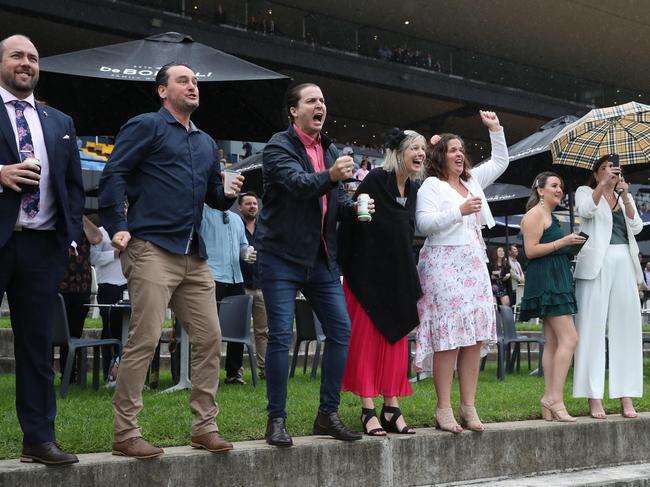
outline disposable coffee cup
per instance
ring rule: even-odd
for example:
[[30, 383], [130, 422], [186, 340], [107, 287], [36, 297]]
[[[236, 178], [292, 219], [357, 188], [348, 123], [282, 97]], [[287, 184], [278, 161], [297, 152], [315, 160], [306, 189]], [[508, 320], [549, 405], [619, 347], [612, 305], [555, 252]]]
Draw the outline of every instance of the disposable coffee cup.
[[234, 180], [239, 176], [239, 172], [226, 169], [225, 171], [224, 169], [224, 192], [228, 192], [232, 191], [231, 186]]
[[370, 197], [368, 194], [363, 193], [358, 195], [357, 200], [357, 217], [359, 221], [365, 222], [369, 222], [372, 218], [368, 208]]
[[122, 300], [126, 302], [130, 301], [129, 300], [129, 292], [128, 290], [124, 290], [123, 293]]
[[[25, 158], [22, 162], [34, 164], [38, 166], [38, 168], [36, 171], [29, 169], [40, 175], [41, 171], [41, 163], [39, 159], [32, 156], [30, 156]], [[22, 192], [28, 193], [35, 192], [39, 189], [39, 185], [22, 184], [20, 185]]]
[[249, 245], [245, 250], [243, 260], [248, 263], [251, 263], [251, 256], [254, 250], [255, 250], [254, 247]]

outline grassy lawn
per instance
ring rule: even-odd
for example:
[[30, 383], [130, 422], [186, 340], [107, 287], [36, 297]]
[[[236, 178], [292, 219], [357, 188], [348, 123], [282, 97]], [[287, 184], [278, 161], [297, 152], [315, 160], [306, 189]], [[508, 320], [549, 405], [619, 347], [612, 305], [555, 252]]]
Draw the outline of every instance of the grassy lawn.
[[[85, 320], [84, 329], [102, 329], [102, 322], [101, 318], [94, 319], [88, 318]], [[7, 316], [0, 319], [0, 328], [11, 328], [10, 320]], [[171, 320], [165, 320], [163, 326], [165, 328], [171, 328]]]
[[[112, 439], [112, 417], [111, 401], [112, 391], [104, 388], [94, 392], [90, 386], [84, 390], [72, 385], [65, 400], [58, 399], [57, 437], [64, 447], [78, 453], [110, 451]], [[539, 401], [543, 391], [543, 379], [529, 375], [524, 364], [521, 373], [509, 374], [503, 382], [496, 381], [495, 362], [488, 362], [486, 369], [480, 376], [477, 399], [477, 407], [484, 422], [510, 421], [540, 418]], [[221, 385], [218, 397], [221, 412], [218, 417], [221, 432], [228, 440], [237, 441], [263, 438], [266, 419], [265, 408], [266, 404], [264, 382], [255, 389], [247, 376], [248, 385], [242, 386]], [[144, 409], [140, 416], [140, 423], [147, 439], [160, 447], [189, 444], [191, 419], [188, 404], [188, 390], [165, 395], [152, 391], [144, 391]], [[289, 380], [288, 427], [293, 436], [309, 435], [318, 406], [319, 380], [311, 381], [298, 370], [295, 378]], [[21, 434], [14, 408], [15, 387], [13, 375], [0, 375], [0, 458], [15, 458], [20, 454]], [[413, 385], [414, 395], [402, 400], [402, 410], [410, 424], [417, 427], [431, 427], [435, 404], [435, 394], [432, 381], [428, 379]], [[362, 429], [359, 421], [360, 407], [358, 399], [350, 393], [343, 393], [340, 411], [345, 422], [355, 430]], [[569, 411], [576, 415], [586, 415], [588, 411], [586, 399], [570, 399], [571, 381], [569, 376], [566, 403]], [[650, 411], [650, 395], [635, 401], [638, 411]], [[610, 413], [618, 413], [620, 404], [615, 400], [605, 400], [605, 408]], [[650, 361], [645, 360], [645, 389], [650, 389]], [[170, 374], [161, 373], [161, 388], [171, 386]], [[453, 403], [458, 405], [458, 389], [455, 383]]]

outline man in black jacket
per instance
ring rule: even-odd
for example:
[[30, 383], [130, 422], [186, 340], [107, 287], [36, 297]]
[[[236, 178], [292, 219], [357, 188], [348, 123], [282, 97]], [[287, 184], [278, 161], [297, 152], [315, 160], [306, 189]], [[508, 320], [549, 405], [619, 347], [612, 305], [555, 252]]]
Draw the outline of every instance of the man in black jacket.
[[312, 83], [293, 87], [288, 94], [287, 107], [291, 123], [287, 130], [273, 135], [264, 151], [263, 158], [264, 193], [263, 207], [258, 223], [256, 241], [259, 252], [259, 269], [268, 317], [269, 338], [266, 356], [266, 371], [268, 406], [267, 443], [278, 446], [292, 446], [292, 440], [285, 427], [288, 365], [288, 353], [291, 343], [297, 291], [301, 291], [310, 303], [322, 324], [327, 339], [323, 356], [319, 410], [314, 425], [314, 434], [326, 434], [345, 441], [358, 440], [361, 436], [348, 430], [338, 416], [341, 383], [346, 360], [351, 327], [336, 262], [336, 223], [340, 217], [354, 217], [354, 203], [344, 191], [341, 182], [352, 176], [353, 160], [350, 156], [339, 157], [336, 147], [321, 131], [326, 118], [326, 107], [321, 89]]

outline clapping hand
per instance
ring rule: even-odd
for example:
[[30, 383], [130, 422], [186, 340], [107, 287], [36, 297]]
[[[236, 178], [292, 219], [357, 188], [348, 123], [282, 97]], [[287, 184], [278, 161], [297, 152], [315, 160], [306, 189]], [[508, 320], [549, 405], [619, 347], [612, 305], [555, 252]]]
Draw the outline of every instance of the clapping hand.
[[485, 126], [491, 131], [497, 131], [501, 129], [500, 123], [498, 117], [495, 112], [491, 111], [484, 111], [480, 110], [479, 113], [482, 121]]

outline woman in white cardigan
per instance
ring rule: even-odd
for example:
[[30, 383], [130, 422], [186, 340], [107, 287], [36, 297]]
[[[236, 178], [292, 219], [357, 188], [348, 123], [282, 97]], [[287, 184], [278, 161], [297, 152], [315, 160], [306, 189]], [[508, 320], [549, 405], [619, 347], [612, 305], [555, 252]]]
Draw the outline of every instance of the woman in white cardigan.
[[605, 378], [605, 348], [606, 326], [609, 343], [609, 398], [620, 398], [622, 415], [627, 418], [637, 417], [631, 397], [643, 397], [643, 364], [641, 318], [637, 284], [645, 281], [638, 257], [639, 250], [634, 236], [642, 230], [643, 224], [626, 183], [620, 174], [617, 154], [602, 156], [595, 164], [589, 184], [578, 188], [575, 198], [577, 212], [581, 219], [581, 229], [589, 238], [577, 257], [575, 272], [578, 312], [576, 319], [579, 342], [575, 355], [573, 397], [588, 397], [590, 414], [595, 419], [606, 419], [602, 403]]
[[[508, 154], [503, 130], [495, 113], [480, 111], [481, 120], [489, 130], [492, 148], [491, 160], [471, 170], [462, 139], [452, 133], [432, 137], [425, 164], [426, 178], [418, 193], [416, 209], [416, 221], [419, 231], [427, 236], [419, 261], [418, 268], [423, 295], [418, 304], [420, 323], [417, 333], [415, 365], [419, 370], [432, 370], [437, 396], [436, 422], [438, 428], [460, 434], [463, 426], [481, 433], [484, 429], [474, 406], [479, 369], [481, 345], [496, 341], [496, 319], [493, 303], [491, 283], [486, 264], [487, 258], [481, 232], [482, 224], [491, 227], [495, 224], [484, 194], [483, 189], [494, 182], [508, 168]], [[461, 426], [456, 422], [451, 405], [451, 392], [454, 370], [457, 363], [461, 399], [460, 412]]]

